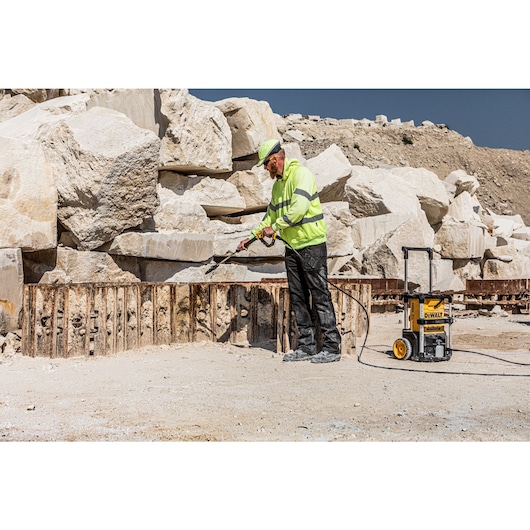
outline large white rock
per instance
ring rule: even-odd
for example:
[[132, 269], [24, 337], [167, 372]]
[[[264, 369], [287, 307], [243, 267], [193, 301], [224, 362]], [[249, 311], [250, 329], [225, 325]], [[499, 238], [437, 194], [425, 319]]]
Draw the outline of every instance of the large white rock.
[[271, 198], [273, 182], [268, 173], [256, 167], [251, 170], [243, 171], [238, 171], [234, 173], [228, 178], [227, 182], [234, 185], [245, 204], [245, 211], [249, 212], [261, 210], [262, 211], [266, 210]]
[[139, 127], [153, 131], [158, 136], [160, 131], [159, 116], [160, 97], [157, 90], [149, 89], [114, 89], [107, 92], [102, 92], [93, 94], [87, 104], [87, 110], [94, 107], [105, 107], [119, 112], [124, 114]]
[[9, 249], [0, 249], [0, 334], [4, 334], [19, 329], [19, 317], [22, 309], [23, 299], [23, 287], [24, 281], [22, 253], [20, 249], [14, 248]]
[[345, 183], [345, 199], [349, 203], [352, 214], [357, 217], [366, 217], [377, 216], [390, 213], [404, 213], [418, 215], [422, 211], [420, 203], [414, 190], [408, 185], [407, 181], [385, 169], [372, 169], [362, 166], [352, 166], [352, 175]]
[[447, 214], [456, 221], [464, 222], [468, 221], [478, 225], [483, 225], [481, 214], [482, 209], [478, 200], [467, 191], [463, 191], [451, 201]]
[[159, 180], [157, 186], [157, 191], [160, 203], [153, 215], [153, 219], [144, 222], [145, 228], [157, 231], [172, 230], [177, 230], [181, 232], [189, 232], [206, 231], [210, 221], [204, 209], [196, 202], [190, 201], [184, 194], [189, 184], [190, 178], [173, 172], [165, 171], [159, 172]]
[[380, 238], [393, 231], [402, 224], [411, 219], [415, 219], [418, 217], [413, 213], [404, 212], [402, 213], [392, 213], [370, 217], [364, 217], [355, 219], [352, 225], [352, 234], [356, 247], [361, 248], [367, 247], [372, 245]]
[[158, 174], [158, 159], [160, 140], [152, 131], [139, 128], [125, 115], [109, 109], [94, 107], [88, 111], [66, 119], [43, 140], [56, 180], [59, 197], [58, 219], [72, 233], [79, 250], [92, 250], [109, 241], [126, 229], [138, 226], [153, 213], [158, 204], [156, 189]]
[[202, 101], [188, 93], [187, 89], [165, 89], [160, 91], [161, 109], [161, 116], [166, 126], [163, 135], [160, 152], [160, 169], [166, 169], [191, 174], [199, 174], [224, 173], [232, 170], [232, 135], [227, 121], [224, 115], [213, 103]]
[[462, 192], [466, 191], [472, 196], [474, 195], [480, 186], [480, 185], [476, 177], [469, 175], [463, 170], [458, 170], [450, 172], [444, 180], [444, 184], [448, 185], [448, 189], [453, 188], [455, 197], [462, 193]]
[[110, 243], [102, 248], [110, 254], [176, 261], [201, 262], [208, 260], [212, 257], [214, 252], [213, 243], [214, 238], [212, 235], [196, 233], [180, 233], [176, 231], [167, 231], [163, 232], [130, 232], [119, 235]]
[[260, 144], [268, 139], [275, 138], [280, 139], [272, 110], [268, 102], [264, 101], [258, 101], [247, 98], [229, 98], [215, 102], [216, 107], [219, 108], [224, 115], [229, 125], [232, 137], [232, 158], [238, 158], [247, 156], [256, 153]]
[[340, 148], [335, 144], [333, 144], [318, 155], [312, 158], [307, 160], [307, 166], [311, 171], [315, 177], [318, 191], [322, 202], [328, 202], [342, 200], [344, 193], [344, 186], [346, 179], [352, 174], [352, 168], [351, 164]]
[[60, 97], [37, 104], [28, 110], [10, 119], [0, 123], [0, 136], [12, 138], [26, 138], [43, 139], [52, 131], [57, 124], [70, 116], [80, 113], [85, 112], [90, 95], [86, 94], [79, 94], [77, 95]]
[[453, 271], [453, 260], [443, 259], [432, 259], [432, 291], [461, 291], [465, 289], [465, 282]]
[[[404, 256], [403, 247], [409, 247], [432, 248], [434, 243], [434, 232], [428, 222], [424, 213], [416, 218], [409, 220], [399, 226], [393, 231], [380, 238], [363, 253], [363, 274], [383, 278], [404, 278]], [[410, 253], [408, 276], [409, 281], [421, 285], [423, 290], [428, 290], [428, 253]], [[417, 254], [421, 255], [417, 262]]]
[[247, 208], [244, 200], [239, 193], [235, 185], [225, 180], [208, 177], [204, 177], [195, 185], [186, 191], [183, 196], [187, 200], [200, 204], [209, 216], [219, 216], [243, 211]]
[[513, 279], [530, 278], [530, 257], [521, 254], [517, 254], [509, 261], [505, 261], [501, 259], [486, 259], [483, 266], [483, 279], [487, 280], [492, 279]]
[[484, 228], [472, 222], [461, 222], [457, 221], [447, 216], [436, 233], [435, 240], [436, 245], [440, 247], [440, 253], [443, 258], [456, 259], [462, 259], [483, 258], [485, 247]]
[[449, 197], [443, 183], [435, 173], [423, 168], [397, 167], [389, 169], [391, 173], [404, 179], [415, 193], [421, 205], [426, 214], [430, 224], [434, 225], [442, 221], [448, 210], [449, 206]]
[[7, 97], [0, 99], [0, 123], [19, 115], [35, 106], [35, 103], [28, 98], [24, 94], [20, 94], [12, 97]]
[[328, 257], [333, 258], [343, 256], [353, 255], [356, 250], [356, 247], [352, 232], [352, 227], [355, 221], [355, 219], [349, 210], [348, 202], [330, 202], [322, 204], [323, 213], [327, 227], [327, 241]]
[[452, 260], [453, 264], [453, 269], [454, 273], [458, 276], [465, 286], [467, 279], [471, 280], [475, 280], [482, 279], [481, 260], [479, 259], [472, 259], [470, 260]]
[[245, 210], [246, 205], [236, 186], [232, 183], [226, 180], [200, 176], [188, 176], [173, 172], [165, 171], [160, 173], [160, 177], [159, 181], [167, 196], [171, 193], [180, 197], [189, 204], [195, 204], [199, 205], [204, 209], [208, 216], [217, 216], [229, 214]]
[[497, 237], [500, 236], [506, 238], [512, 237], [513, 231], [519, 231], [525, 227], [525, 223], [520, 215], [499, 215], [489, 211], [489, 215], [493, 222], [492, 235]]
[[27, 139], [0, 138], [0, 220], [0, 248], [12, 248], [19, 247], [26, 250], [36, 250], [52, 248], [57, 245], [57, 191], [51, 169], [45, 158], [42, 146], [38, 141]]

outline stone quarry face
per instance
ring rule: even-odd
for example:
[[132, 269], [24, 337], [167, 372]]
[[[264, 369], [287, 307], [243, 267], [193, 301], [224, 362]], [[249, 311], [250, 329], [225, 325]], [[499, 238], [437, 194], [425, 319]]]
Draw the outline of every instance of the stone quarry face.
[[[447, 159], [456, 148], [469, 154], [476, 148], [453, 132], [439, 131], [432, 124], [427, 128], [382, 120], [336, 120], [294, 115], [283, 117], [273, 114], [267, 103], [235, 98], [213, 103], [197, 100], [186, 89], [87, 91], [59, 97], [53, 91], [21, 89], [17, 96], [0, 99], [0, 213], [6, 221], [0, 225], [0, 248], [23, 251], [25, 276], [47, 284], [83, 281], [192, 281], [196, 282], [254, 280], [269, 274], [283, 275], [285, 271], [267, 272], [282, 264], [284, 249], [280, 242], [270, 249], [258, 243], [208, 276], [204, 272], [211, 260], [229, 255], [260, 221], [269, 202], [273, 182], [262, 168], [256, 168], [258, 145], [266, 138], [280, 137], [288, 158], [295, 157], [314, 172], [329, 232], [328, 248], [330, 271], [393, 278], [403, 276], [402, 246], [434, 246], [436, 254], [435, 282], [446, 289], [470, 278], [530, 277], [530, 232], [519, 215], [499, 215], [482, 207], [478, 198], [479, 178], [452, 167], [442, 175], [409, 162], [413, 155], [412, 146], [402, 146], [403, 131], [415, 133], [415, 147], [425, 135], [424, 157], [434, 152], [437, 137]], [[488, 157], [487, 172], [499, 157], [498, 172], [506, 165], [499, 150], [489, 157], [484, 149], [474, 155]], [[422, 282], [426, 268], [412, 265], [411, 277]], [[392, 150], [400, 145], [400, 156], [391, 159]]]

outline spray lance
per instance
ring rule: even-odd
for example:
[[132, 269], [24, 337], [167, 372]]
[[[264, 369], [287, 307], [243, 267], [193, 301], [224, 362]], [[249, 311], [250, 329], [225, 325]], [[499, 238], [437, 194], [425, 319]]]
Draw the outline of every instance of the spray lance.
[[[255, 236], [248, 240], [244, 246], [247, 250], [249, 246], [258, 239], [262, 242], [265, 246], [270, 247], [274, 244], [276, 237], [275, 233], [270, 243], [265, 240], [261, 232], [258, 232]], [[240, 250], [235, 250], [225, 257], [222, 261], [211, 266], [204, 274], [208, 274], [216, 270], [219, 266], [223, 264], [234, 256]]]

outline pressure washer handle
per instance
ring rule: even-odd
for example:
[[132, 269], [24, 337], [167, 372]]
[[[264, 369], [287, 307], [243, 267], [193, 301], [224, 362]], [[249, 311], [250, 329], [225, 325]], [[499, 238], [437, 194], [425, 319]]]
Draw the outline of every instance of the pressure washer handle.
[[251, 244], [257, 240], [257, 238], [258, 237], [254, 236], [248, 240], [244, 245], [245, 249], [249, 249], [248, 248]]
[[432, 293], [432, 283], [433, 285], [432, 276], [432, 267], [433, 253], [433, 249], [428, 247], [409, 247], [403, 246], [402, 248], [404, 255], [404, 264], [405, 272], [404, 276], [405, 286], [405, 293], [408, 293], [408, 255], [410, 251], [414, 251], [427, 252], [429, 257], [429, 293]]

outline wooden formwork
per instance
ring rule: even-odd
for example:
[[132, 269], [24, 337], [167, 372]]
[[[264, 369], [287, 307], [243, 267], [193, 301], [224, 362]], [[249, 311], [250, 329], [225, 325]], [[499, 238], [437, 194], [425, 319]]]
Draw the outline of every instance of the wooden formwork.
[[[296, 346], [297, 335], [294, 317], [290, 309], [287, 282], [255, 283], [209, 283], [197, 284], [157, 283], [52, 285], [30, 284], [24, 286], [22, 329], [22, 352], [28, 356], [63, 357], [95, 355], [108, 355], [152, 345], [206, 341], [256, 344], [269, 343], [279, 352]], [[371, 287], [346, 281], [335, 281], [344, 292], [331, 288], [339, 329], [343, 337], [343, 353], [354, 352], [356, 338], [365, 330], [364, 313], [354, 298], [370, 311]]]

